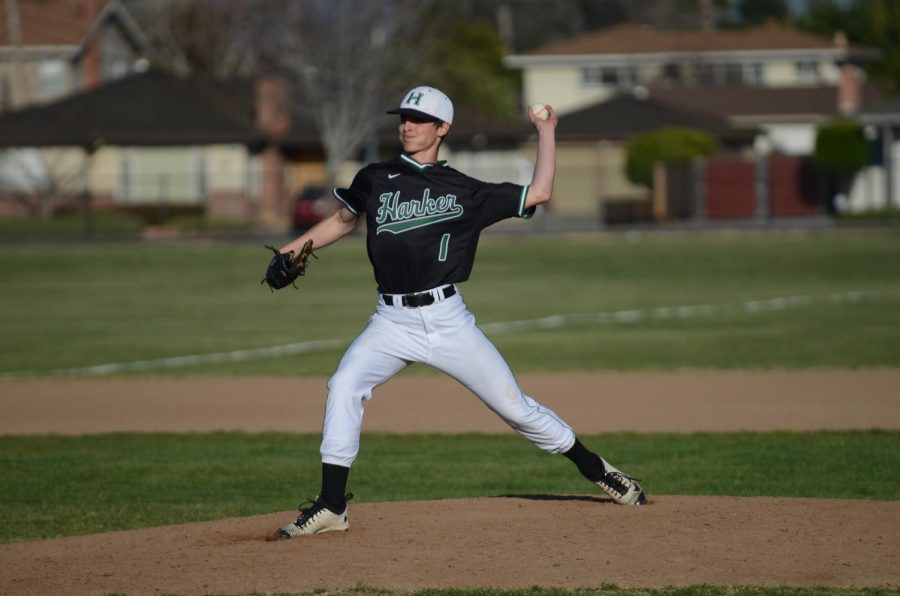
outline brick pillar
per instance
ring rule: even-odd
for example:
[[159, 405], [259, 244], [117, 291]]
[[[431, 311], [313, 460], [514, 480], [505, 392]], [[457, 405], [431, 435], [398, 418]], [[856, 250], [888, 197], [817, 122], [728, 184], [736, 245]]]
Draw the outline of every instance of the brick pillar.
[[653, 217], [657, 221], [665, 221], [669, 219], [668, 207], [669, 199], [668, 194], [669, 190], [668, 177], [668, 171], [666, 165], [662, 162], [656, 162], [653, 166], [653, 184], [651, 192]]
[[283, 80], [267, 78], [255, 82], [255, 121], [257, 128], [268, 138], [268, 143], [259, 156], [260, 164], [260, 203], [257, 211], [257, 222], [268, 227], [286, 227], [289, 223], [290, 207], [287, 195], [285, 181], [285, 161], [278, 146], [278, 141], [286, 136], [291, 126], [290, 94], [287, 83]]

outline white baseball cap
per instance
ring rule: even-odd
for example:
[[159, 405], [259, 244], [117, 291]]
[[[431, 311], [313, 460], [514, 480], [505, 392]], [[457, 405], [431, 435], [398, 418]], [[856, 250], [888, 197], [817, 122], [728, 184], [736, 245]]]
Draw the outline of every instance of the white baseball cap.
[[408, 114], [422, 118], [436, 120], [452, 124], [454, 112], [453, 105], [449, 97], [438, 89], [428, 86], [419, 86], [407, 92], [399, 107], [388, 111], [387, 114]]

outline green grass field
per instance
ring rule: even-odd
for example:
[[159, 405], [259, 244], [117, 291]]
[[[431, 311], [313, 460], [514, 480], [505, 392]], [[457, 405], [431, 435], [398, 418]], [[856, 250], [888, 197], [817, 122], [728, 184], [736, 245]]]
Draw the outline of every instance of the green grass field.
[[[516, 371], [707, 368], [900, 367], [900, 240], [894, 232], [850, 232], [550, 237], [486, 236], [482, 242], [471, 281], [462, 287], [467, 302]], [[273, 294], [259, 284], [269, 255], [258, 244], [87, 244], [4, 246], [0, 251], [0, 376], [46, 376], [103, 364], [149, 361], [145, 367], [112, 369], [112, 375], [330, 375], [346, 345], [364, 325], [375, 303], [374, 283], [361, 238], [352, 238], [321, 252], [298, 291], [290, 289]], [[318, 435], [213, 433], [188, 435], [123, 434], [82, 437], [0, 437], [0, 543], [279, 511], [294, 505], [319, 485]], [[900, 500], [900, 432], [859, 432], [695, 434], [616, 434], [581, 437], [624, 469], [642, 477], [649, 495], [749, 495]], [[368, 435], [350, 481], [358, 502], [542, 493], [587, 493], [591, 490], [564, 458], [547, 456], [511, 433], [498, 436]], [[415, 592], [426, 596], [698, 595], [899, 594], [898, 588], [865, 589], [694, 586], [649, 590], [602, 586], [578, 590], [448, 590]], [[265, 348], [320, 340], [336, 340], [330, 348], [279, 357], [256, 357], [240, 362], [161, 365], [159, 359]], [[388, 594], [384, 590], [362, 587], [348, 594]], [[706, 472], [686, 476], [685, 468]]]
[[[528, 237], [489, 236], [483, 239], [471, 281], [462, 286], [466, 301], [516, 370], [665, 369], [677, 368], [874, 367], [900, 364], [900, 243], [895, 233], [784, 234], [646, 235], [637, 243], [622, 236]], [[151, 364], [147, 370], [154, 374], [258, 374], [325, 375], [332, 372], [345, 345], [362, 329], [375, 303], [374, 283], [361, 237], [324, 249], [297, 291], [290, 288], [273, 294], [259, 283], [269, 256], [261, 246], [242, 244], [124, 244], [5, 247], [0, 252], [0, 332], [9, 339], [0, 348], [0, 374], [46, 374], [63, 369], [263, 348], [320, 340], [337, 340], [330, 349], [276, 358], [164, 368]], [[516, 329], [504, 329], [500, 322], [531, 321]], [[532, 322], [554, 316], [562, 317], [544, 328]]]
[[[216, 519], [286, 510], [306, 497], [314, 498], [319, 484], [318, 435], [213, 433], [192, 435], [121, 434], [90, 437], [0, 437], [0, 542]], [[813, 497], [888, 500], [900, 500], [900, 432], [825, 432], [821, 433], [756, 433], [683, 435], [622, 433], [582, 437], [583, 441], [635, 475], [645, 478], [644, 489], [653, 494]], [[545, 454], [511, 432], [504, 435], [372, 435], [364, 436], [361, 457], [350, 476], [357, 502], [369, 502], [528, 494], [595, 493], [567, 459]]]

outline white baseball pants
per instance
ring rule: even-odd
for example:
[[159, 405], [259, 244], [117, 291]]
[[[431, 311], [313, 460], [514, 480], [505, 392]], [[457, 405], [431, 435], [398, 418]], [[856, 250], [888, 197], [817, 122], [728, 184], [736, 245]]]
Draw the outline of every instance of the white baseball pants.
[[[367, 326], [348, 348], [329, 382], [321, 448], [322, 463], [351, 467], [358, 454], [365, 400], [371, 399], [373, 389], [385, 382], [410, 363], [419, 362], [433, 366], [460, 381], [511, 427], [541, 449], [554, 453], [566, 452], [574, 445], [575, 436], [571, 428], [553, 412], [522, 392], [505, 360], [496, 348], [476, 325], [474, 315], [469, 311], [459, 293], [430, 305], [417, 308], [385, 305], [380, 297], [378, 305]], [[427, 400], [430, 396], [423, 394], [422, 399]]]

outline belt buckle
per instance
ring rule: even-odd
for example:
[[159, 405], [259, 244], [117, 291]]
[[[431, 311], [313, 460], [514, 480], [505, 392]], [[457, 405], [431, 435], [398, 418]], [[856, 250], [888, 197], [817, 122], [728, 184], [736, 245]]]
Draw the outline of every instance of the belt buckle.
[[408, 307], [416, 307], [427, 306], [433, 304], [435, 300], [433, 295], [429, 293], [422, 293], [418, 294], [411, 294], [403, 295], [401, 299], [401, 305]]

